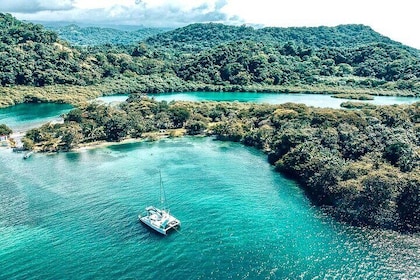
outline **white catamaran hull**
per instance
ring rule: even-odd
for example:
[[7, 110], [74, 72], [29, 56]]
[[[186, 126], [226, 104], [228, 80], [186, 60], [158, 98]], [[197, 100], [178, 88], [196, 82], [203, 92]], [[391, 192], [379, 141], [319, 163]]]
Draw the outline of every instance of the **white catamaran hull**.
[[177, 227], [180, 226], [180, 221], [170, 214], [164, 210], [161, 210], [152, 206], [146, 208], [146, 215], [139, 215], [139, 220], [143, 223], [161, 234], [166, 235], [168, 231]]

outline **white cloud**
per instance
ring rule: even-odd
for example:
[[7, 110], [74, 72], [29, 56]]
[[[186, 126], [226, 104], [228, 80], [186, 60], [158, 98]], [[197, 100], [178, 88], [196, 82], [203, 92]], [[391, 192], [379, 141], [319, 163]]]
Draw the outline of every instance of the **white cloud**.
[[229, 24], [235, 23], [239, 24], [246, 23], [267, 26], [278, 26], [282, 27], [297, 26], [318, 26], [323, 25], [330, 26], [353, 23], [369, 25], [375, 30], [388, 37], [420, 49], [420, 38], [417, 34], [417, 29], [420, 24], [420, 19], [417, 15], [417, 8], [414, 0], [401, 0], [397, 2], [389, 0], [354, 0], [350, 1], [324, 0], [220, 0], [30, 0], [0, 0], [0, 12], [13, 12], [19, 19], [36, 20], [53, 20], [72, 21], [88, 23], [98, 23], [131, 24], [155, 26], [180, 26], [196, 22], [221, 22]]
[[74, 6], [78, 9], [82, 10], [87, 9], [108, 9], [116, 6], [127, 7], [132, 7], [136, 4], [134, 0], [105, 0], [95, 1], [79, 0], [75, 0], [75, 2]]
[[214, 10], [217, 1], [211, 0], [142, 0], [141, 3], [147, 7], [145, 8], [156, 8], [173, 7], [185, 12], [190, 11], [194, 9], [202, 7], [206, 7], [208, 12], [209, 11]]
[[41, 11], [52, 11], [69, 10], [73, 8], [73, 4], [74, 0], [64, 0], [60, 1], [54, 0], [30, 0], [32, 1], [24, 0], [4, 0], [0, 2], [0, 12], [4, 12], [31, 13], [35, 13]]

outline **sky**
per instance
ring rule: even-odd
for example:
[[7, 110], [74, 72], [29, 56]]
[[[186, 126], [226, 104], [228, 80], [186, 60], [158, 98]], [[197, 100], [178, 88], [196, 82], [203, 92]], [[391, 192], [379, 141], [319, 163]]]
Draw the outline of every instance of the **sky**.
[[10, 13], [21, 20], [36, 21], [65, 21], [95, 25], [104, 24], [153, 26], [158, 27], [179, 27], [198, 22], [215, 22], [236, 25], [250, 25], [259, 27], [272, 26], [278, 27], [321, 26], [335, 26], [341, 24], [362, 24], [370, 26], [376, 31], [392, 39], [413, 47], [420, 49], [420, 34], [417, 30], [420, 26], [420, 21], [416, 1], [411, 0], [287, 0], [125, 0], [0, 0], [0, 12]]

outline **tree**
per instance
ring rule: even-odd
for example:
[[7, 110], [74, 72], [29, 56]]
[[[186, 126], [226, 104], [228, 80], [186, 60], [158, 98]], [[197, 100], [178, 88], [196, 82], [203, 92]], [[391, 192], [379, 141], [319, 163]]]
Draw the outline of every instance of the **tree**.
[[7, 135], [7, 136], [13, 133], [12, 129], [10, 129], [7, 125], [3, 124], [0, 124], [0, 135]]
[[407, 180], [406, 185], [401, 192], [397, 200], [398, 212], [403, 225], [404, 229], [418, 231], [420, 230], [420, 179], [417, 178], [413, 180]]
[[213, 127], [213, 133], [219, 140], [223, 140], [230, 141], [238, 142], [242, 139], [244, 135], [244, 131], [243, 127], [241, 123], [236, 121], [226, 121], [218, 123]]
[[79, 132], [80, 127], [76, 126], [67, 126], [69, 127], [64, 126], [62, 129], [61, 142], [61, 149], [64, 151], [68, 151], [72, 149], [77, 146], [82, 138], [80, 131]]
[[79, 108], [77, 108], [72, 110], [65, 115], [65, 121], [69, 121], [67, 122], [73, 121], [79, 123], [82, 121], [82, 113], [83, 113], [81, 109]]
[[187, 134], [191, 135], [195, 135], [202, 134], [206, 128], [207, 127], [205, 123], [203, 121], [193, 120], [195, 121], [188, 122], [186, 126], [187, 132]]
[[132, 53], [132, 56], [138, 57], [142, 56], [146, 56], [149, 57], [149, 53], [150, 53], [149, 49], [145, 43], [139, 43], [134, 49]]
[[130, 128], [129, 128], [127, 120], [122, 114], [117, 113], [117, 114], [111, 117], [104, 125], [104, 129], [106, 136], [106, 140], [111, 141], [119, 141], [126, 137], [128, 133]]
[[362, 181], [362, 186], [363, 188], [356, 202], [355, 207], [359, 208], [357, 219], [362, 223], [379, 226], [389, 224], [396, 224], [397, 222], [395, 199], [397, 194], [398, 186], [400, 185], [396, 177], [389, 173], [379, 171], [377, 172], [373, 172], [367, 176]]
[[169, 110], [171, 119], [172, 119], [174, 126], [174, 127], [178, 128], [183, 126], [183, 125], [190, 116], [190, 112], [187, 108], [179, 106], [172, 106]]

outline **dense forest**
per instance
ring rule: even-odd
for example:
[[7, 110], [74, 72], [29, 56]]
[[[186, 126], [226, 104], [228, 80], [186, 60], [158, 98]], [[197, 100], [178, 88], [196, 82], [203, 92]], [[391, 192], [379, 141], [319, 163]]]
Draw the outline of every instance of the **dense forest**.
[[325, 47], [336, 48], [353, 48], [374, 43], [381, 43], [398, 47], [405, 49], [419, 56], [419, 50], [414, 49], [392, 40], [376, 32], [369, 27], [364, 25], [340, 25], [336, 27], [293, 27], [287, 28], [273, 27], [269, 27], [258, 29], [248, 26], [231, 26], [213, 23], [205, 24], [196, 23], [182, 28], [158, 34], [146, 39], [147, 44], [154, 46], [180, 50], [188, 52], [207, 49], [226, 43], [238, 41], [249, 41], [258, 42], [266, 44], [273, 44], [290, 42], [297, 46], [315, 48], [321, 48]]
[[[90, 85], [90, 91], [99, 94], [142, 92], [192, 91], [197, 90], [220, 91], [259, 91], [284, 92], [392, 94], [416, 96], [420, 95], [420, 60], [419, 51], [400, 44], [378, 34], [368, 27], [360, 25], [345, 25], [334, 27], [302, 28], [272, 28], [256, 29], [244, 26], [238, 27], [215, 24], [196, 24], [151, 36], [133, 45], [115, 45], [111, 44], [82, 46], [73, 45], [60, 39], [57, 34], [40, 25], [22, 22], [8, 14], [0, 14], [0, 107], [33, 100], [67, 102], [85, 97], [86, 93], [77, 87]], [[31, 86], [31, 91], [21, 90], [20, 86]], [[66, 93], [62, 95], [64, 85]], [[49, 86], [47, 92], [42, 89]]]
[[24, 141], [27, 148], [45, 151], [67, 151], [79, 145], [97, 141], [120, 141], [128, 137], [154, 139], [164, 130], [171, 137], [184, 134], [193, 135], [212, 135], [221, 140], [236, 141], [264, 150], [268, 155], [268, 160], [280, 171], [291, 176], [299, 181], [315, 204], [322, 206], [338, 218], [359, 225], [370, 225], [401, 230], [420, 231], [420, 103], [404, 106], [379, 106], [374, 108], [355, 111], [313, 108], [297, 104], [270, 105], [210, 102], [159, 102], [140, 95], [132, 95], [127, 102], [122, 103], [119, 107], [112, 107], [98, 103], [88, 103], [73, 110], [65, 116], [65, 124], [48, 124], [28, 132]]

